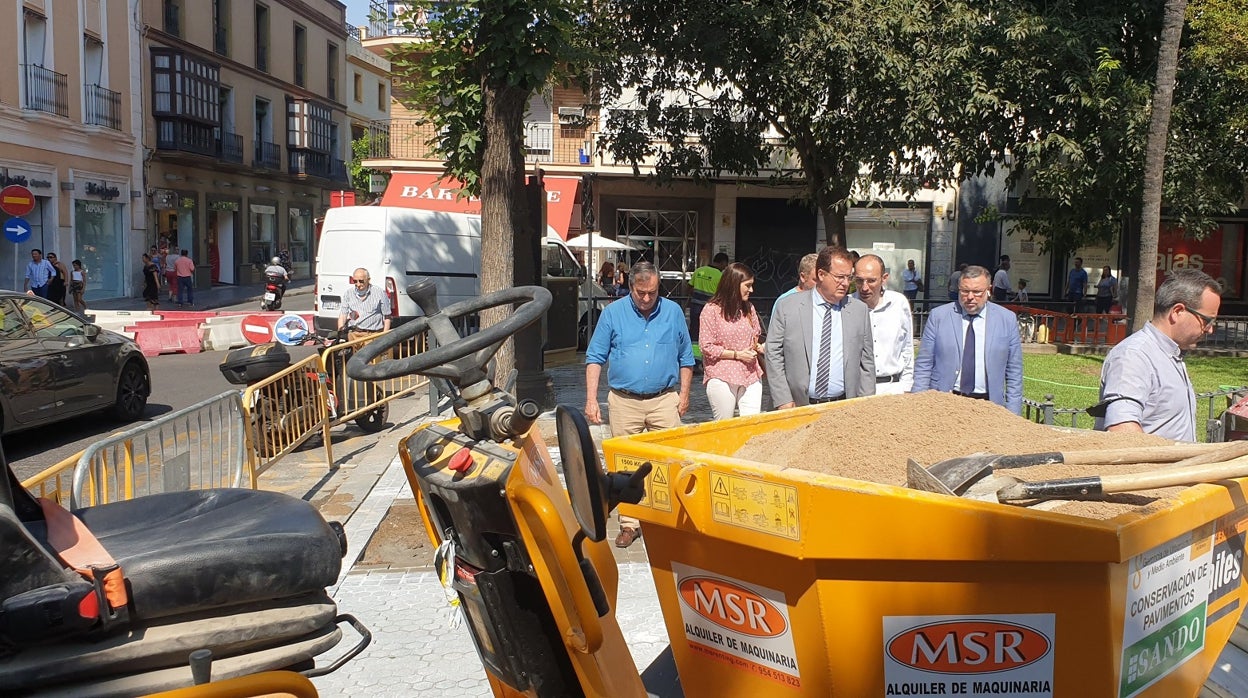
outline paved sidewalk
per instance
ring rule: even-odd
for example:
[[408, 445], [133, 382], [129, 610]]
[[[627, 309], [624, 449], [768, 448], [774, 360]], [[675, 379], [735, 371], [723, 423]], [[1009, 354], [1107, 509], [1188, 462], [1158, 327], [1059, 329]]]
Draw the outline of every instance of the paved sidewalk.
[[[342, 612], [356, 615], [374, 634], [373, 644], [336, 673], [313, 680], [321, 696], [491, 696], [484, 669], [463, 623], [451, 627], [454, 614], [432, 568], [432, 549], [426, 567], [380, 570], [350, 565], [331, 592]], [[355, 500], [344, 521], [350, 548], [347, 559], [354, 562], [391, 504], [413, 499], [393, 446], [399, 435], [393, 435], [366, 452], [332, 476], [334, 491], [368, 492], [362, 501]], [[644, 538], [625, 550], [615, 549], [621, 583], [615, 612], [640, 672], [668, 647], [667, 635], [645, 551]], [[548, 368], [558, 404], [584, 406], [584, 354], [578, 354], [573, 361]], [[710, 411], [697, 373], [685, 424], [709, 421]], [[423, 421], [425, 396], [417, 396], [407, 408], [408, 420], [397, 432], [406, 435]], [[539, 420], [550, 447], [555, 446], [553, 410]], [[596, 442], [610, 435], [605, 425], [591, 428]], [[611, 540], [619, 530], [614, 516], [608, 526]], [[606, 414], [606, 387], [598, 395]], [[557, 448], [551, 448], [552, 458], [558, 459]]]
[[[218, 285], [206, 290], [195, 290], [195, 302], [193, 306], [181, 310], [210, 310], [248, 302], [259, 303], [264, 292], [264, 283], [246, 285]], [[148, 310], [142, 296], [133, 298], [120, 298], [95, 301], [88, 300], [88, 313], [97, 310]], [[284, 297], [313, 293], [315, 289], [315, 280], [306, 278], [291, 281]], [[163, 290], [159, 310], [178, 310], [177, 304], [169, 302]]]

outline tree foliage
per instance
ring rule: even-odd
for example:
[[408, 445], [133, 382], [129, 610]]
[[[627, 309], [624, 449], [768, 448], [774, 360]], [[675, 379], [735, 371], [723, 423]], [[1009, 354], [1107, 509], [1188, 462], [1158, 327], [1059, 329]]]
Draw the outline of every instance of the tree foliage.
[[[597, 5], [598, 39], [618, 61], [602, 68], [603, 102], [624, 107], [609, 114], [604, 142], [616, 158], [636, 164], [652, 162], [659, 179], [681, 176], [705, 178], [727, 173], [754, 175], [780, 167], [772, 179], [802, 184], [802, 198], [823, 214], [829, 241], [844, 244], [845, 211], [856, 202], [870, 200], [882, 189], [908, 198], [924, 187], [958, 180], [962, 162], [988, 163], [998, 154], [976, 132], [976, 121], [996, 108], [997, 99], [978, 78], [978, 64], [991, 59], [975, 45], [980, 26], [988, 22], [990, 6], [979, 2], [908, 0], [783, 0], [764, 4], [747, 0], [608, 0]], [[787, 152], [797, 156], [791, 169], [784, 171]]]
[[356, 194], [369, 199], [373, 196], [370, 190], [370, 177], [379, 171], [363, 166], [362, 161], [370, 156], [373, 139], [368, 132], [351, 142], [352, 158], [347, 164], [347, 170], [352, 187]]

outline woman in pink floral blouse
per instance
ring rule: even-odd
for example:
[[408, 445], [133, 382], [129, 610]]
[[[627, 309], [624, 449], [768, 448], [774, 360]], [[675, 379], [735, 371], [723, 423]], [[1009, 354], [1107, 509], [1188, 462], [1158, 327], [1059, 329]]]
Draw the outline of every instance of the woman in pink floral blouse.
[[747, 265], [733, 262], [724, 269], [716, 293], [708, 303], [700, 318], [700, 346], [704, 359], [704, 382], [714, 420], [731, 418], [736, 407], [742, 416], [758, 414], [761, 410], [763, 372], [761, 362], [765, 352], [760, 340], [762, 330], [758, 316], [749, 300], [754, 284], [754, 275]]

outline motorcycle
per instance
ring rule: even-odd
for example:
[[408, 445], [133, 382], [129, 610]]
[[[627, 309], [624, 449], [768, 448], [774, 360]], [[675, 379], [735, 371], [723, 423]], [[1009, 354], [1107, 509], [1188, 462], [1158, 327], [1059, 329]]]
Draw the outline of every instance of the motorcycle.
[[266, 280], [264, 292], [261, 302], [260, 307], [262, 311], [271, 311], [280, 309], [282, 300], [286, 287], [286, 280], [282, 277], [275, 274], [266, 274]]
[[[353, 347], [331, 352], [327, 374], [307, 373], [307, 380], [295, 382], [283, 381], [277, 389], [255, 392], [251, 413], [257, 439], [255, 447], [258, 455], [265, 459], [279, 453], [288, 441], [283, 435], [302, 433], [304, 427], [319, 420], [317, 381], [323, 378], [329, 381], [326, 407], [331, 420], [337, 420], [340, 415], [350, 414], [381, 398], [381, 388], [373, 383], [353, 380], [347, 375], [346, 364], [354, 353]], [[290, 367], [291, 358], [286, 346], [315, 344], [320, 355], [324, 356], [330, 348], [346, 342], [346, 331], [325, 336], [308, 333], [285, 337], [283, 343], [271, 342], [230, 351], [218, 368], [229, 383], [247, 387], [265, 380]], [[388, 418], [389, 404], [384, 403], [356, 417], [353, 422], [367, 433], [375, 433], [385, 428]]]

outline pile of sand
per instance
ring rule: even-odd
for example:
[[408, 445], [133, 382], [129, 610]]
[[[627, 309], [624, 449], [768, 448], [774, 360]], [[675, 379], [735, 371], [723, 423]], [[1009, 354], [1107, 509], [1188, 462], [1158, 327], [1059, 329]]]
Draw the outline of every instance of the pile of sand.
[[[931, 391], [915, 394], [883, 396], [846, 404], [803, 427], [752, 436], [734, 455], [740, 458], [882, 484], [905, 486], [908, 457], [926, 466], [941, 460], [981, 452], [1006, 454], [1124, 448], [1167, 445], [1173, 442], [1152, 435], [1058, 430], [1026, 420], [990, 402]], [[1068, 502], [1043, 508], [1091, 518], [1106, 519], [1168, 497], [1183, 488], [1171, 488], [1114, 496], [1098, 502]], [[1024, 481], [1152, 470], [1162, 465], [1077, 465], [1056, 464], [1009, 470], [1008, 474]]]

